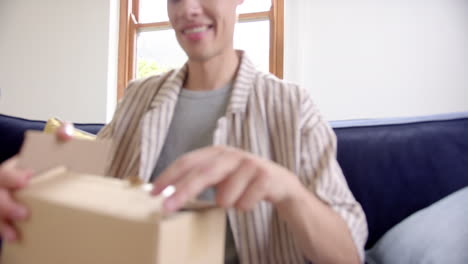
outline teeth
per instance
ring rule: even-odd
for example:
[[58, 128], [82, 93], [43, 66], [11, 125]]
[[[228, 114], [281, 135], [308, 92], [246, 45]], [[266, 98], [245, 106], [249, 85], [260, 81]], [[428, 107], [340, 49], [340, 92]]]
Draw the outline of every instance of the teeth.
[[193, 33], [197, 33], [202, 32], [208, 29], [208, 27], [206, 26], [199, 26], [201, 27], [197, 27], [189, 29], [184, 30], [185, 33], [189, 34]]

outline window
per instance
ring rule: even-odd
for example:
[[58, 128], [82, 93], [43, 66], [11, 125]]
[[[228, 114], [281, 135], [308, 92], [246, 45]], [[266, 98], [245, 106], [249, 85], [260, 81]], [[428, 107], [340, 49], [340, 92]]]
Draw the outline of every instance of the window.
[[[122, 97], [126, 86], [129, 80], [165, 71], [182, 66], [187, 59], [185, 54], [178, 44], [175, 35], [170, 26], [167, 15], [167, 0], [121, 0], [120, 14], [121, 18], [120, 23], [118, 84], [118, 98]], [[254, 63], [259, 69], [271, 72], [281, 78], [283, 74], [283, 40], [284, 16], [283, 12], [284, 0], [245, 0], [238, 10], [239, 16], [239, 22], [236, 26], [234, 38], [234, 47], [245, 50]]]

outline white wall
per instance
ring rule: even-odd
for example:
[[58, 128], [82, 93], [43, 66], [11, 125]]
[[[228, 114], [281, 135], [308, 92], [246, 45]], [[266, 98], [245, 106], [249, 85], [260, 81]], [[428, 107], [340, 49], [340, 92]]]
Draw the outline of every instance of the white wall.
[[35, 119], [45, 119], [55, 116], [75, 122], [104, 122], [109, 116], [109, 111], [113, 111], [115, 103], [118, 18], [118, 0], [0, 0], [0, 113]]
[[[423, 115], [459, 111], [468, 111], [468, 31], [468, 0], [295, 0], [285, 2], [286, 7], [285, 78], [299, 83], [310, 90], [326, 118], [331, 120], [344, 119]], [[35, 119], [45, 119], [51, 116], [58, 116], [74, 122], [103, 122], [110, 119], [115, 105], [118, 19], [118, 0], [0, 0], [0, 113]]]
[[468, 1], [464, 0], [296, 0], [286, 1], [285, 58], [285, 78], [300, 83], [311, 91], [323, 114], [329, 120], [425, 115], [461, 111], [468, 111]]

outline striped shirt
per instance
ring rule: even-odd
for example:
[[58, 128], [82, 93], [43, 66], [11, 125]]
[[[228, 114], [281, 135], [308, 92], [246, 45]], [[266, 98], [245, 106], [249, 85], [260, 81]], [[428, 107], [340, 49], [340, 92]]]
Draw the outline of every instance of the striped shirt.
[[[250, 60], [241, 52], [241, 60], [225, 115], [219, 119], [213, 137], [213, 145], [226, 145], [236, 147], [272, 161], [288, 169], [296, 175], [305, 187], [326, 203], [343, 218], [347, 224], [362, 261], [364, 247], [367, 237], [367, 224], [363, 210], [350, 191], [336, 159], [336, 137], [326, 121], [322, 117], [306, 91], [293, 84], [281, 80], [270, 74], [257, 71]], [[188, 68], [186, 64], [180, 69], [163, 74], [132, 82], [127, 89], [125, 98], [119, 103], [113, 120], [99, 132], [99, 138], [111, 138], [113, 142], [114, 154], [108, 170], [109, 175], [120, 178], [137, 175], [144, 181], [149, 181], [164, 144], [181, 87], [187, 75]], [[274, 207], [266, 202], [260, 202], [251, 212], [242, 212], [232, 209], [227, 211], [241, 263], [264, 264], [305, 263], [305, 259], [291, 232], [285, 222], [280, 219]]]

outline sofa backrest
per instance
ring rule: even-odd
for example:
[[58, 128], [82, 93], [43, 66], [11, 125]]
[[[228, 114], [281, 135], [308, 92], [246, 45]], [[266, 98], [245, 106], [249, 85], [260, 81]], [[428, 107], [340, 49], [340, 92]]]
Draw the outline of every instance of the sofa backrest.
[[[400, 119], [389, 122], [377, 120], [363, 122], [359, 121], [332, 123], [338, 138], [338, 160], [351, 190], [357, 199], [362, 205], [367, 217], [369, 228], [369, 237], [366, 247], [370, 247], [387, 231], [406, 217], [451, 193], [468, 185], [468, 112], [457, 116], [431, 117], [409, 121]], [[42, 130], [46, 122], [17, 118], [0, 114], [0, 163], [18, 152], [24, 139], [24, 132], [29, 129]], [[103, 124], [74, 124], [78, 128], [95, 134], [102, 128]]]
[[369, 228], [369, 238], [366, 247], [370, 247], [389, 229], [411, 214], [431, 204], [449, 194], [468, 185], [468, 113], [454, 115], [427, 117], [417, 120], [410, 120], [406, 122], [398, 119], [386, 124], [382, 120], [341, 124], [333, 123], [338, 139], [338, 160], [348, 181], [349, 186], [356, 198], [362, 205], [367, 217]]

